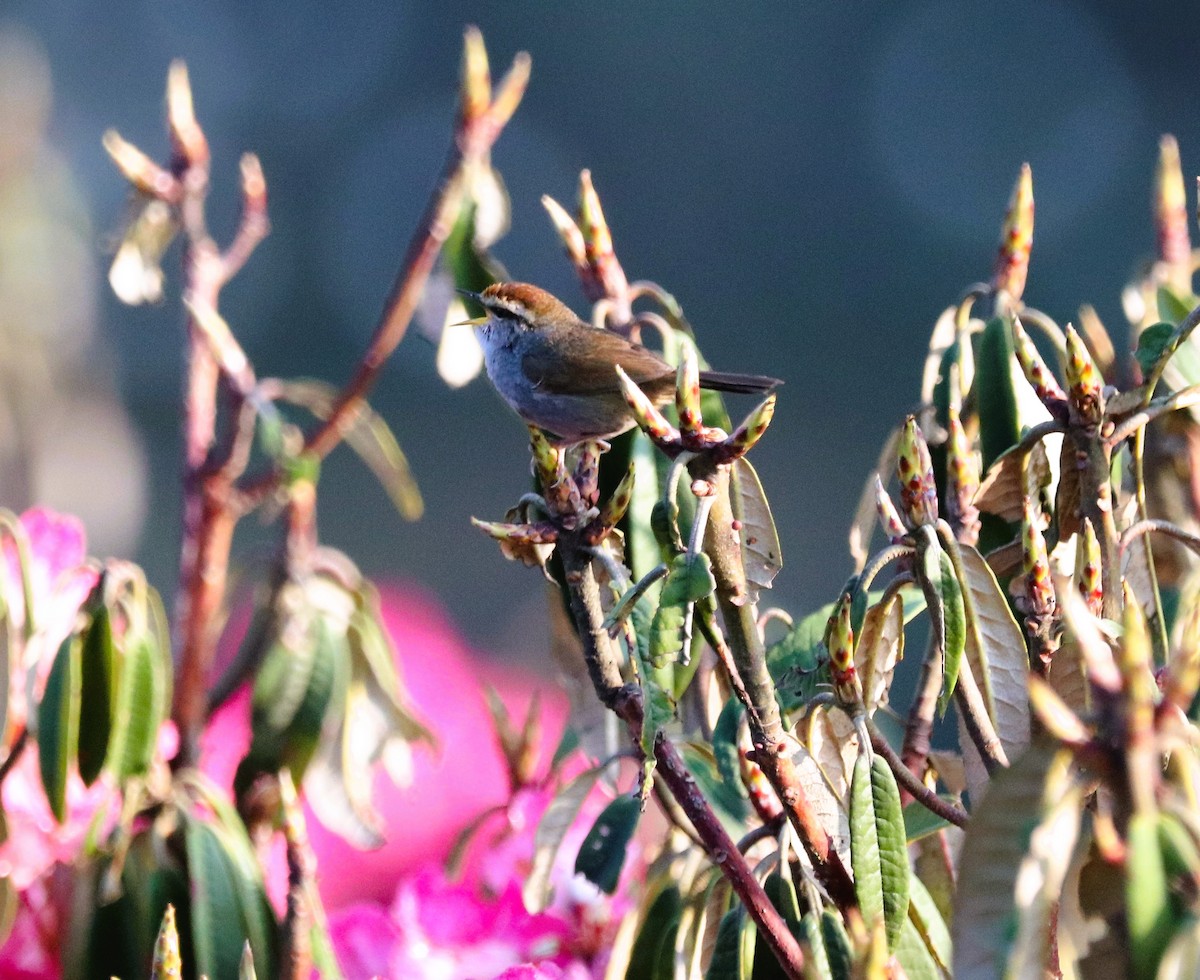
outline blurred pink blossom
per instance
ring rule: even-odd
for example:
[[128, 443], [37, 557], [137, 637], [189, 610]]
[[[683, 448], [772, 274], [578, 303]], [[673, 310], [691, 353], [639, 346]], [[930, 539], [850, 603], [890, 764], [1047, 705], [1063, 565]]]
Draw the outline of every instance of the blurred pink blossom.
[[[95, 812], [113, 793], [102, 781], [86, 789], [75, 772], [68, 778], [65, 821], [60, 825], [51, 812], [42, 787], [36, 745], [30, 740], [0, 788], [9, 835], [0, 847], [0, 878], [7, 878], [19, 893], [19, 909], [9, 938], [0, 949], [0, 976], [28, 978], [58, 976], [58, 950], [65, 930], [69, 899], [65, 889], [51, 886], [56, 869], [75, 861]], [[84, 530], [77, 518], [36, 507], [21, 515], [19, 522], [28, 540], [27, 571], [29, 577], [34, 634], [24, 647], [22, 657], [12, 665], [10, 684], [10, 726], [3, 743], [9, 747], [30, 712], [25, 700], [28, 676], [36, 676], [39, 688], [62, 641], [71, 630], [78, 610], [96, 581], [96, 571], [83, 565], [87, 549]], [[25, 624], [21, 571], [13, 541], [5, 539], [0, 570], [4, 592], [18, 628]]]

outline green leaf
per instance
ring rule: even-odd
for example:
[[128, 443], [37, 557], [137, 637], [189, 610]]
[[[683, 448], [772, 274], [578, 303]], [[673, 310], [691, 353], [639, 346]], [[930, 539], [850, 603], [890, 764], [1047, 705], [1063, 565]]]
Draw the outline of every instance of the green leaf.
[[810, 910], [804, 914], [801, 921], [802, 938], [806, 946], [806, 968], [810, 970], [813, 980], [835, 980], [832, 970], [821, 925], [821, 915]]
[[851, 860], [857, 898], [864, 921], [869, 930], [877, 919], [883, 918], [885, 913], [880, 847], [875, 813], [872, 768], [865, 751], [860, 752], [855, 762], [851, 786], [849, 815]]
[[82, 680], [81, 676], [82, 638], [77, 634], [72, 634], [61, 644], [47, 679], [38, 711], [37, 739], [39, 763], [42, 781], [52, 813], [61, 824], [65, 820], [66, 790], [69, 770], [76, 757], [79, 733], [79, 715]]
[[1151, 325], [1143, 330], [1138, 337], [1135, 357], [1140, 367], [1143, 377], [1148, 376], [1163, 355], [1169, 341], [1175, 333], [1175, 327], [1173, 323], [1162, 322]]
[[[918, 802], [914, 801], [904, 807], [903, 812], [906, 838], [909, 843], [913, 843], [942, 829], [952, 826], [945, 818], [938, 816]], [[956, 800], [943, 796], [949, 802], [957, 804]]]
[[641, 801], [638, 796], [622, 795], [613, 800], [598, 817], [581, 846], [575, 864], [576, 873], [582, 874], [604, 892], [611, 895], [615, 892], [623, 865], [627, 848], [637, 826], [641, 811]]
[[220, 838], [211, 826], [199, 819], [189, 818], [186, 823], [185, 842], [191, 894], [190, 915], [196, 972], [217, 980], [238, 976], [242, 944], [247, 940], [238, 892], [234, 884], [232, 871]]
[[683, 606], [660, 602], [652, 621], [649, 632], [649, 663], [656, 668], [662, 668], [673, 662], [678, 656], [683, 646], [683, 631], [686, 619], [686, 613]]
[[738, 905], [730, 910], [722, 918], [709, 967], [705, 974], [706, 980], [750, 980], [753, 970], [753, 956], [756, 938], [756, 930], [753, 922]]
[[[416, 520], [422, 515], [424, 504], [407, 459], [386, 421], [361, 401], [351, 417], [349, 427], [344, 433], [345, 442], [362, 460], [386, 491], [399, 513], [407, 520]], [[281, 383], [280, 399], [306, 409], [319, 419], [324, 420], [331, 415], [340, 396], [339, 389], [325, 382], [311, 379], [297, 379]]]
[[1004, 318], [994, 316], [987, 324], [979, 339], [975, 355], [976, 371], [972, 391], [977, 396], [983, 471], [986, 472], [994, 460], [1019, 440], [1020, 432], [1017, 397], [1013, 381], [1015, 355], [1010, 326]]
[[874, 755], [871, 764], [871, 792], [878, 843], [880, 868], [883, 891], [883, 909], [889, 945], [896, 950], [901, 930], [908, 917], [910, 877], [905, 829], [899, 791], [892, 771], [881, 756]]
[[848, 980], [853, 976], [854, 960], [853, 949], [844, 925], [838, 912], [827, 908], [821, 914], [821, 929], [831, 973], [836, 980]]
[[[682, 899], [678, 887], [672, 884], [660, 891], [648, 908], [633, 946], [624, 980], [658, 980], [659, 974], [657, 968], [662, 959], [662, 951], [672, 951], [682, 909]], [[662, 980], [669, 978], [669, 972]]]
[[936, 582], [936, 590], [942, 602], [945, 631], [945, 642], [942, 692], [939, 696], [938, 707], [940, 715], [944, 716], [956, 686], [966, 645], [967, 627], [962, 593], [950, 556], [938, 548], [938, 578]]
[[914, 874], [910, 876], [910, 893], [909, 916], [933, 958], [942, 969], [949, 971], [953, 961], [953, 950], [950, 932], [933, 898], [918, 875]]
[[715, 582], [711, 568], [711, 560], [707, 554], [700, 552], [693, 555], [683, 554], [676, 557], [672, 562], [661, 593], [660, 604], [682, 605], [700, 600], [713, 593], [715, 589]]
[[[1177, 324], [1186, 318], [1191, 313], [1192, 303], [1184, 300], [1169, 285], [1160, 285], [1157, 291], [1157, 303], [1159, 315], [1165, 320], [1173, 324]], [[1193, 302], [1195, 298], [1190, 298]]]
[[897, 958], [908, 980], [942, 980], [943, 975], [913, 921], [906, 916], [902, 923], [902, 929], [893, 946]]
[[555, 860], [566, 834], [577, 818], [582, 807], [602, 772], [604, 767], [594, 767], [573, 778], [553, 799], [542, 814], [535, 832], [532, 865], [522, 886], [522, 897], [526, 910], [532, 914], [544, 911], [552, 898], [551, 874]]
[[722, 709], [713, 731], [712, 748], [716, 766], [723, 782], [739, 797], [744, 799], [749, 796], [741, 778], [741, 751], [739, 747], [740, 725], [746, 710], [736, 696], [730, 698]]
[[1130, 819], [1127, 835], [1126, 884], [1126, 919], [1129, 937], [1133, 975], [1153, 977], [1179, 923], [1177, 913], [1173, 906], [1159, 835], [1159, 815], [1152, 812], [1136, 812]]
[[577, 729], [568, 724], [564, 729], [561, 737], [552, 758], [550, 768], [552, 772], [557, 771], [560, 766], [581, 744], [581, 738]]
[[718, 771], [712, 747], [703, 742], [685, 742], [680, 749], [689, 770], [696, 779], [697, 784], [717, 810], [731, 835], [736, 836], [744, 832], [743, 824], [749, 813], [744, 791], [740, 795], [736, 789], [741, 781], [731, 785], [722, 779]]
[[113, 734], [112, 769], [119, 780], [146, 773], [152, 763], [156, 749], [158, 732], [168, 710], [169, 665], [165, 663], [163, 655], [149, 635], [135, 637], [129, 641], [123, 657], [117, 702], [116, 723]]
[[114, 722], [118, 665], [110, 613], [103, 603], [97, 606], [90, 622], [82, 634], [81, 655], [81, 693], [80, 704], [78, 766], [81, 779], [86, 786], [91, 786], [102, 772], [108, 751]]

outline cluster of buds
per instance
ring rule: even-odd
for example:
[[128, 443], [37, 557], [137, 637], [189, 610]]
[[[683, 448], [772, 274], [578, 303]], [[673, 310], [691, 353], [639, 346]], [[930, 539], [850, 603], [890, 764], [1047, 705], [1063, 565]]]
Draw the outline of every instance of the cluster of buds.
[[720, 428], [705, 426], [701, 418], [699, 372], [697, 357], [691, 345], [685, 342], [681, 347], [681, 357], [677, 375], [675, 401], [680, 427], [673, 426], [652, 401], [628, 376], [618, 365], [616, 369], [624, 397], [640, 427], [654, 443], [671, 459], [687, 452], [694, 455], [707, 454], [715, 465], [728, 464], [748, 453], [761, 438], [769, 426], [774, 414], [776, 397], [773, 393], [757, 406], [730, 435]]
[[1104, 413], [1103, 379], [1087, 346], [1073, 326], [1068, 325], [1065, 330], [1066, 347], [1065, 368], [1067, 387], [1065, 392], [1046, 365], [1019, 320], [1014, 315], [1012, 323], [1012, 332], [1015, 354], [1023, 373], [1040, 400], [1055, 420], [1088, 426], [1099, 426]]
[[992, 287], [998, 293], [1005, 293], [1015, 303], [1020, 301], [1025, 287], [1032, 245], [1034, 224], [1034, 203], [1031, 170], [1027, 162], [1022, 167], [1012, 193], [1002, 229], [1001, 238], [992, 280]]
[[583, 170], [581, 174], [577, 217], [573, 219], [559, 203], [547, 195], [541, 199], [560, 236], [579, 277], [584, 294], [593, 303], [605, 300], [624, 302], [629, 290], [627, 277], [614, 251], [612, 236], [588, 170]]
[[542, 495], [526, 498], [499, 523], [471, 519], [475, 525], [500, 543], [502, 552], [509, 560], [519, 560], [530, 566], [543, 567], [563, 533], [577, 535], [585, 546], [593, 547], [601, 543], [623, 518], [632, 498], [634, 469], [631, 465], [611, 497], [600, 505], [598, 486], [599, 457], [604, 448], [599, 442], [589, 442], [579, 445], [574, 468], [568, 472], [565, 449], [552, 445], [541, 430], [531, 426], [531, 447], [535, 470], [542, 489]]

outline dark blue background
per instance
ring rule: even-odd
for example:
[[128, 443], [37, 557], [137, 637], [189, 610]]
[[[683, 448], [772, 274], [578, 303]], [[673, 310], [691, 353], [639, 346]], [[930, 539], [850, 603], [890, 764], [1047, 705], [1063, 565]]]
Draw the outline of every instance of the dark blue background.
[[[1135, 261], [1153, 245], [1148, 199], [1159, 133], [1176, 132], [1189, 174], [1200, 160], [1194, 7], [1054, 2], [766, 3], [356, 3], [7, 0], [3, 12], [45, 45], [56, 85], [52, 136], [83, 184], [98, 228], [117, 228], [125, 191], [99, 146], [108, 125], [148, 150], [162, 153], [162, 88], [169, 59], [185, 57], [216, 161], [211, 223], [223, 235], [234, 225], [237, 156], [246, 149], [260, 154], [269, 181], [274, 232], [226, 295], [223, 309], [263, 374], [345, 380], [368, 333], [446, 151], [463, 24], [480, 24], [497, 69], [520, 47], [533, 54], [533, 80], [524, 104], [494, 155], [513, 197], [514, 229], [497, 250], [514, 275], [546, 285], [581, 310], [583, 303], [538, 199], [545, 191], [570, 204], [579, 168], [591, 167], [629, 275], [658, 280], [682, 301], [710, 360], [723, 368], [769, 372], [787, 379], [774, 427], [754, 456], [778, 517], [786, 561], [776, 599], [798, 612], [829, 600], [849, 570], [844, 533], [882, 437], [916, 401], [924, 345], [934, 319], [965, 285], [989, 274], [1004, 206], [1022, 160], [1033, 164], [1038, 223], [1027, 299], [1064, 321], [1089, 300], [1125, 345], [1117, 296]], [[431, 585], [472, 638], [495, 649], [532, 652], [540, 643], [538, 576], [506, 562], [466, 521], [471, 514], [498, 519], [528, 481], [524, 433], [483, 382], [450, 392], [434, 374], [432, 348], [412, 335], [401, 346], [373, 399], [410, 455], [429, 505], [423, 522], [405, 526], [352, 457], [341, 451], [328, 464], [320, 513], [323, 537], [348, 550], [372, 573], [398, 573]], [[165, 305], [125, 309], [105, 294], [103, 333], [119, 353], [121, 388], [150, 445], [153, 487], [140, 556], [159, 585], [172, 587], [177, 536], [178, 275]]]

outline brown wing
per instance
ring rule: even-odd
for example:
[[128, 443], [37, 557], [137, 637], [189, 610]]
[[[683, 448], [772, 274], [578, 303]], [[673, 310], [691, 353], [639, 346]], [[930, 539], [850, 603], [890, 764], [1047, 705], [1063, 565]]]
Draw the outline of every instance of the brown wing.
[[656, 354], [607, 330], [586, 327], [586, 336], [572, 337], [567, 345], [552, 354], [547, 346], [533, 347], [523, 355], [521, 365], [525, 377], [540, 391], [553, 394], [588, 394], [616, 392], [620, 389], [614, 366], [619, 363], [633, 381], [641, 386], [656, 388], [664, 379], [673, 379], [675, 371]]

